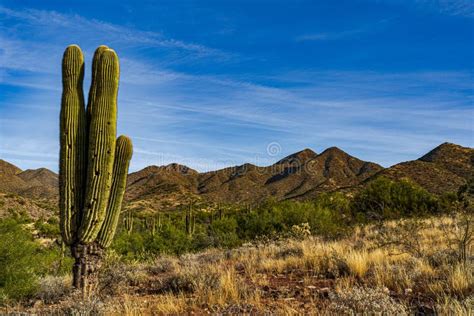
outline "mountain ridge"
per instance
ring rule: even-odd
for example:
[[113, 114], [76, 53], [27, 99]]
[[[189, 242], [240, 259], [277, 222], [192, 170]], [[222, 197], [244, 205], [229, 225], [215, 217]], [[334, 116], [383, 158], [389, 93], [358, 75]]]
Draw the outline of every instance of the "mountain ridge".
[[[128, 175], [125, 199], [128, 206], [133, 209], [169, 209], [192, 200], [204, 200], [221, 203], [256, 203], [272, 197], [278, 200], [291, 199], [310, 199], [323, 192], [358, 190], [377, 177], [383, 176], [393, 179], [409, 179], [436, 194], [455, 190], [470, 177], [474, 177], [474, 149], [450, 143], [442, 143], [418, 159], [399, 163], [387, 168], [372, 162], [361, 160], [336, 147], [330, 147], [318, 154], [311, 149], [307, 148], [287, 156], [268, 166], [257, 166], [249, 163], [205, 172], [199, 172], [187, 166], [174, 163], [162, 166], [151, 165]], [[58, 199], [58, 175], [45, 168], [22, 170], [10, 163], [0, 159], [0, 192], [17, 194], [28, 198], [41, 199]]]

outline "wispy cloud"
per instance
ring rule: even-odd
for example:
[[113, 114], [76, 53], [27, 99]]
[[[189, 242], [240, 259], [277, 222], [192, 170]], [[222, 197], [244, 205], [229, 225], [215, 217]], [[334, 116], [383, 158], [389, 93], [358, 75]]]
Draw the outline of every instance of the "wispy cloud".
[[351, 29], [344, 30], [333, 32], [335, 31], [325, 32], [317, 32], [300, 35], [295, 38], [295, 41], [299, 42], [310, 41], [323, 41], [340, 40], [352, 38], [366, 34], [371, 33], [377, 32], [381, 30], [387, 26], [389, 22], [393, 20], [393, 18], [384, 18], [373, 23], [360, 25], [355, 27]]
[[372, 0], [378, 2], [382, 2], [414, 8], [418, 10], [424, 11], [437, 12], [437, 13], [451, 16], [466, 17], [470, 18], [474, 17], [474, 2], [470, 0]]
[[416, 0], [415, 3], [418, 7], [418, 8], [431, 10], [436, 11], [440, 13], [453, 16], [474, 17], [474, 2], [470, 0], [440, 0], [436, 1], [426, 0]]
[[[373, 71], [319, 71], [301, 70], [285, 71], [278, 69], [266, 75], [209, 74], [176, 70], [173, 66], [195, 59], [211, 63], [224, 63], [235, 55], [202, 45], [167, 38], [161, 33], [147, 32], [82, 17], [49, 11], [30, 10], [20, 11], [0, 8], [0, 14], [16, 26], [0, 33], [0, 85], [13, 87], [23, 93], [6, 93], [0, 102], [0, 156], [23, 167], [47, 166], [56, 170], [58, 146], [57, 136], [60, 95], [60, 64], [62, 49], [73, 40], [83, 46], [89, 66], [93, 50], [98, 44], [107, 43], [118, 50], [121, 60], [121, 84], [119, 92], [119, 132], [131, 135], [136, 148], [132, 164], [133, 171], [151, 164], [165, 164], [175, 161], [200, 170], [207, 170], [247, 162], [266, 164], [305, 147], [313, 147], [318, 151], [333, 145], [339, 146], [355, 155], [387, 165], [414, 158], [443, 141], [450, 141], [472, 146], [473, 139], [472, 73], [463, 71], [428, 71], [390, 73]], [[318, 40], [355, 35], [359, 30], [303, 37], [299, 40]], [[283, 150], [277, 157], [269, 157], [265, 150], [270, 142], [278, 142]], [[145, 47], [154, 49], [152, 56], [140, 53]], [[39, 35], [25, 38], [26, 33]]]
[[[4, 19], [13, 19], [17, 22], [29, 26], [42, 29], [42, 36], [46, 37], [53, 33], [56, 39], [61, 38], [57, 36], [62, 34], [62, 38], [67, 38], [71, 36], [70, 32], [85, 38], [93, 34], [95, 39], [101, 41], [106, 40], [115, 43], [125, 42], [129, 45], [145, 45], [148, 47], [161, 47], [191, 51], [199, 57], [208, 56], [225, 56], [225, 53], [217, 49], [194, 43], [190, 43], [171, 38], [167, 38], [160, 32], [143, 31], [93, 19], [86, 19], [78, 15], [58, 13], [59, 12], [31, 9], [27, 9], [20, 11], [13, 10], [4, 7], [0, 7], [0, 14], [4, 16]], [[57, 32], [58, 28], [62, 32]]]
[[349, 30], [337, 32], [328, 32], [314, 33], [301, 35], [296, 37], [295, 40], [299, 42], [308, 41], [319, 41], [338, 40], [354, 36], [363, 33], [367, 30], [363, 29], [356, 29], [354, 30]]

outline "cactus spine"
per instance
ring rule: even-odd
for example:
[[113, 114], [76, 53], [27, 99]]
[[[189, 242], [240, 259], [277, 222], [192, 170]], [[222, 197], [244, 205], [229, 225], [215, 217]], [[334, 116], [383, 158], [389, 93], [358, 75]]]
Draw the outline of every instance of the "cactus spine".
[[60, 120], [60, 226], [64, 242], [69, 245], [76, 260], [73, 270], [73, 286], [80, 287], [85, 291], [88, 283], [88, 276], [94, 274], [100, 264], [103, 249], [109, 246], [115, 233], [125, 188], [129, 164], [132, 154], [132, 142], [127, 136], [121, 136], [116, 140], [117, 98], [119, 78], [119, 61], [115, 52], [104, 45], [96, 50], [93, 61], [91, 87], [89, 91], [89, 98], [86, 111], [83, 97], [84, 59], [81, 49], [76, 45], [71, 45], [65, 51], [62, 64], [63, 86]]

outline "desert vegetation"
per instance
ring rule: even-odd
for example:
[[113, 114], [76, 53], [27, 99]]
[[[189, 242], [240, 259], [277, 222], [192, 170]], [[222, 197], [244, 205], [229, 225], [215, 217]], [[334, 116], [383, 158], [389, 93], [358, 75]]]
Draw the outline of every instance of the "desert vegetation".
[[62, 247], [57, 221], [53, 218], [34, 221], [18, 216], [3, 220], [1, 227], [3, 270], [0, 280], [3, 311], [23, 310], [29, 312], [131, 314], [230, 313], [261, 313], [296, 314], [306, 311], [317, 313], [387, 312], [394, 314], [408, 314], [418, 312], [448, 314], [469, 314], [473, 304], [472, 223], [472, 184], [461, 187], [458, 193], [435, 196], [408, 182], [398, 182], [381, 178], [351, 198], [340, 193], [324, 194], [312, 201], [269, 201], [258, 206], [226, 206], [220, 211], [211, 205], [202, 208], [188, 207], [149, 218], [123, 211], [116, 238], [107, 254], [99, 276], [99, 288], [97, 294], [86, 300], [78, 299], [78, 293], [72, 288], [69, 268], [72, 262], [67, 249]]
[[[33, 287], [29, 275], [22, 276], [32, 288], [15, 290], [18, 295], [3, 301], [3, 311], [21, 310], [36, 313], [81, 314], [96, 313], [137, 315], [141, 314], [222, 313], [261, 313], [294, 314], [311, 311], [315, 314], [339, 314], [358, 312], [386, 312], [390, 314], [408, 314], [418, 312], [462, 315], [470, 313], [473, 302], [473, 275], [472, 262], [465, 261], [459, 239], [468, 229], [465, 215], [384, 221], [380, 223], [355, 226], [350, 233], [341, 238], [331, 239], [311, 234], [309, 224], [292, 226], [293, 237], [248, 242], [239, 247], [228, 250], [212, 248], [200, 252], [177, 255], [151, 255], [141, 260], [129, 260], [113, 251], [109, 252], [100, 275], [100, 287], [98, 295], [88, 300], [77, 300], [70, 284], [71, 277], [67, 270], [45, 271], [37, 270], [37, 280]], [[12, 300], [26, 294], [30, 298], [19, 305]], [[24, 273], [17, 270], [15, 277]], [[10, 288], [3, 289], [10, 294]]]

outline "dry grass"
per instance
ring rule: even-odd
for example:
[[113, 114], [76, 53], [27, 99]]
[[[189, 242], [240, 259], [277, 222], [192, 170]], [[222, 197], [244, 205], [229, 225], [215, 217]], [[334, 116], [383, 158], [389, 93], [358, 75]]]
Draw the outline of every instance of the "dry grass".
[[360, 277], [358, 278], [363, 278], [367, 272], [369, 268], [370, 260], [368, 252], [364, 250], [365, 251], [358, 251], [352, 250], [347, 253], [345, 257], [345, 261], [348, 266], [351, 273], [355, 276]]
[[473, 271], [472, 266], [466, 266], [462, 264], [456, 264], [450, 271], [448, 278], [448, 288], [450, 288], [454, 294], [459, 296], [463, 296], [473, 289], [474, 280], [473, 275]]
[[[450, 239], [459, 231], [459, 225], [453, 218], [434, 218], [416, 222], [416, 227], [408, 221], [390, 221], [381, 226], [358, 227], [350, 237], [336, 241], [325, 241], [316, 237], [308, 237], [303, 240], [286, 240], [263, 245], [251, 244], [226, 252], [215, 249], [196, 254], [189, 254], [179, 258], [164, 256], [149, 264], [117, 264], [117, 258], [113, 258], [114, 264], [108, 264], [109, 274], [105, 281], [120, 283], [117, 288], [101, 293], [100, 301], [78, 306], [67, 299], [51, 308], [61, 311], [82, 310], [112, 314], [130, 315], [203, 313], [220, 314], [265, 313], [287, 315], [306, 313], [375, 313], [384, 311], [400, 315], [418, 312], [463, 315], [470, 315], [474, 300], [473, 294], [474, 286], [472, 252], [467, 263], [460, 263], [452, 249]], [[397, 236], [404, 236], [402, 241], [396, 242]], [[387, 235], [392, 239], [387, 244]]]

